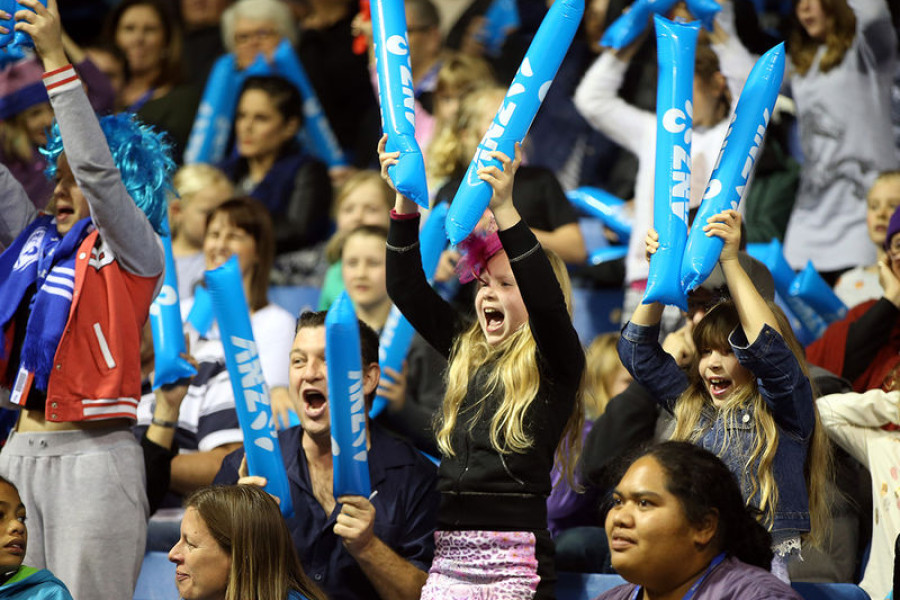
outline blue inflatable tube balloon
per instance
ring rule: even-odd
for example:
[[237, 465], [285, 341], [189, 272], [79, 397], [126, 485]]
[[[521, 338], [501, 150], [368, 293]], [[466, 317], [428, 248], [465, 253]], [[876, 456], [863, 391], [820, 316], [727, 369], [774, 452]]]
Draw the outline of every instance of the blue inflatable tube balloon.
[[818, 338], [813, 333], [806, 328], [798, 317], [794, 315], [790, 307], [780, 294], [776, 292], [775, 299], [776, 304], [782, 309], [794, 333], [801, 345], [806, 346], [813, 342]]
[[813, 308], [824, 321], [829, 324], [844, 318], [848, 311], [847, 307], [834, 292], [814, 268], [812, 262], [808, 262], [805, 268], [798, 273], [791, 284], [789, 292], [792, 297], [800, 298]]
[[231, 133], [240, 89], [245, 74], [237, 70], [234, 53], [228, 53], [217, 59], [211, 69], [191, 131], [185, 151], [184, 160], [186, 164], [203, 163], [216, 164], [226, 155], [228, 141]]
[[205, 277], [213, 308], [219, 326], [226, 364], [234, 396], [236, 410], [243, 435], [249, 475], [266, 477], [266, 492], [279, 498], [281, 512], [287, 518], [293, 514], [292, 500], [271, 409], [269, 390], [264, 378], [258, 350], [252, 331], [249, 310], [245, 296], [237, 257], [233, 256], [220, 267], [206, 271]]
[[333, 468], [333, 489], [335, 498], [345, 495], [370, 496], [371, 488], [367, 456], [367, 436], [365, 398], [358, 322], [355, 310], [347, 292], [343, 291], [337, 298], [327, 313], [325, 321], [325, 351], [328, 379], [328, 397], [331, 425]]
[[[315, 91], [308, 77], [293, 48], [287, 39], [283, 39], [279, 44], [273, 55], [273, 65], [278, 74], [287, 79], [297, 87], [303, 99], [304, 128], [312, 143], [310, 150], [320, 158], [330, 167], [338, 167], [347, 166], [349, 162], [340, 145], [329, 123]], [[336, 78], [342, 74], [335, 73]]]
[[679, 275], [687, 237], [688, 206], [690, 199], [693, 78], [695, 52], [699, 26], [696, 22], [686, 24], [676, 23], [657, 15], [655, 21], [659, 64], [658, 77], [655, 172], [653, 212], [655, 228], [659, 236], [659, 248], [651, 257], [644, 303], [657, 302], [676, 306], [687, 312], [687, 297], [681, 286]]
[[638, 0], [633, 3], [628, 11], [623, 13], [605, 30], [600, 42], [600, 46], [616, 49], [621, 49], [632, 43], [645, 31], [648, 26], [650, 16], [654, 14], [663, 14], [669, 11], [675, 4], [677, 0]]
[[410, 60], [404, 4], [402, 0], [371, 0], [371, 16], [378, 83], [379, 100], [383, 130], [388, 136], [386, 146], [386, 152], [400, 152], [398, 162], [387, 169], [391, 180], [401, 194], [427, 209], [429, 202], [423, 155], [415, 138], [415, 99]]
[[[33, 48], [34, 45], [30, 35], [22, 31], [15, 31], [13, 41], [12, 43], [20, 48]], [[12, 12], [13, 14], [18, 11], [25, 10], [31, 10], [30, 8], [17, 2], [15, 8]], [[47, 0], [39, 0], [41, 4], [45, 7], [47, 6]]]
[[627, 255], [628, 247], [616, 245], [617, 246], [612, 246], [602, 247], [590, 252], [588, 260], [589, 264], [596, 265], [623, 258]]
[[501, 106], [479, 145], [451, 205], [446, 222], [447, 236], [452, 244], [457, 244], [470, 234], [488, 206], [492, 195], [492, 186], [478, 178], [477, 169], [488, 166], [502, 167], [500, 162], [488, 155], [489, 151], [499, 151], [511, 158], [515, 155], [515, 144], [523, 140], [573, 39], [584, 12], [584, 0], [556, 0], [544, 18], [509, 88]]
[[714, 21], [716, 16], [722, 9], [721, 5], [715, 0], [686, 0], [686, 4], [689, 12], [703, 23], [703, 25], [707, 30], [712, 31]]
[[590, 187], [581, 187], [566, 193], [567, 197], [572, 204], [583, 213], [597, 218], [610, 230], [617, 235], [620, 243], [626, 243], [632, 233], [633, 222], [630, 216], [625, 213], [625, 201], [600, 188]]
[[[388, 367], [399, 373], [402, 372], [402, 365], [408, 353], [415, 330], [402, 314], [397, 307], [393, 306], [382, 330], [379, 342], [379, 361], [382, 372], [381, 377], [391, 380], [384, 369]], [[447, 243], [443, 226], [448, 209], [447, 203], [441, 202], [432, 210], [420, 233], [420, 246], [423, 270], [429, 281], [433, 278], [441, 255]], [[378, 394], [375, 399], [368, 415], [373, 418], [379, 415], [388, 404], [388, 400]]]
[[158, 295], [151, 305], [149, 313], [154, 349], [154, 366], [153, 389], [192, 377], [197, 373], [193, 365], [180, 355], [186, 352], [175, 263], [167, 222], [165, 225], [165, 234], [162, 238], [165, 254], [165, 271], [163, 285]]
[[747, 251], [752, 256], [763, 263], [769, 270], [773, 277], [777, 294], [795, 317], [801, 328], [795, 328], [795, 333], [799, 339], [813, 341], [822, 335], [827, 327], [827, 323], [803, 300], [790, 294], [790, 288], [795, 278], [795, 274], [784, 257], [782, 245], [777, 239], [773, 239], [768, 245], [748, 245]]
[[783, 76], [785, 64], [784, 45], [780, 43], [759, 58], [750, 73], [740, 96], [721, 150], [690, 232], [681, 268], [681, 283], [685, 292], [695, 289], [709, 276], [718, 260], [724, 243], [721, 238], [707, 236], [701, 227], [707, 224], [709, 218], [727, 209], [737, 209], [760, 153], [768, 123], [771, 117]]
[[13, 42], [16, 32], [14, 31], [15, 17], [14, 17], [18, 4], [15, 0], [0, 0], [0, 9], [11, 15], [10, 19], [4, 20], [0, 20], [0, 25], [7, 28], [9, 31], [5, 34], [0, 34], [0, 48], [5, 48]]
[[212, 300], [209, 291], [203, 285], [197, 285], [194, 290], [193, 302], [186, 320], [202, 336], [206, 334], [214, 322], [215, 318], [212, 305]]
[[494, 0], [484, 15], [485, 23], [479, 37], [485, 48], [485, 52], [489, 55], [496, 57], [500, 54], [503, 44], [510, 33], [519, 28], [521, 24], [519, 12], [516, 0]]

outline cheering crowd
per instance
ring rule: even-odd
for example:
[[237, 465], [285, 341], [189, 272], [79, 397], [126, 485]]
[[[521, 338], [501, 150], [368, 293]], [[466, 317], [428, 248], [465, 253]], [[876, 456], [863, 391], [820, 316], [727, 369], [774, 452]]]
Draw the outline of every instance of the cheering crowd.
[[[687, 311], [653, 301], [650, 261], [669, 241], [655, 215], [657, 51], [650, 17], [630, 41], [611, 49], [604, 35], [621, 14], [645, 9], [614, 0], [585, 0], [583, 18], [525, 139], [509, 152], [481, 148], [487, 161], [465, 175], [551, 5], [543, 0], [121, 0], [78, 7], [55, 1], [21, 0], [16, 14], [0, 11], [0, 39], [19, 37], [0, 51], [0, 598], [131, 599], [146, 552], [168, 552], [182, 599], [553, 599], [558, 572], [617, 573], [627, 581], [599, 598], [797, 599], [791, 581], [855, 582], [874, 600], [896, 593], [900, 516], [900, 8], [884, 0], [710, 0], [718, 14], [698, 39], [693, 80], [689, 210], [691, 226], [722, 245], [713, 274], [687, 295]], [[207, 295], [204, 274], [235, 256], [294, 511], [284, 516], [264, 477], [250, 468], [220, 326], [195, 319]], [[367, 407], [384, 402], [364, 423], [371, 495], [334, 494], [340, 459], [328, 386], [327, 310], [344, 293], [358, 317], [362, 393]], [[755, 60], [781, 41], [787, 42], [784, 80], [741, 204], [694, 221]], [[396, 166], [400, 160], [380, 111], [370, 6], [405, 11], [416, 140], [424, 156], [428, 209], [404, 195]], [[191, 376], [155, 386], [161, 340], [147, 318], [167, 296], [163, 237], [171, 245]], [[471, 235], [441, 252], [433, 276], [423, 268], [424, 221], [452, 205], [476, 178], [490, 189], [488, 206]], [[794, 272], [810, 265], [846, 309], [811, 328], [755, 249], [773, 240]], [[573, 288], [616, 297], [621, 329], [599, 334], [574, 326]], [[620, 198], [632, 232], [629, 238], [574, 208], [569, 192], [594, 188]], [[398, 311], [416, 331], [399, 370], [379, 358]], [[304, 294], [310, 309], [294, 315], [276, 301], [284, 291]], [[695, 0], [665, 6], [664, 15], [681, 22], [694, 20]], [[286, 72], [296, 63], [308, 82]]]

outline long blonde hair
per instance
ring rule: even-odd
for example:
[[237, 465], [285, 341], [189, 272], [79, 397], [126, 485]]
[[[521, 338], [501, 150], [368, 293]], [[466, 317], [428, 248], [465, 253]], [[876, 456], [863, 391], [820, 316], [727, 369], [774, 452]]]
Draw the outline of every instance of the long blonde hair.
[[[537, 363], [537, 346], [529, 326], [523, 326], [496, 346], [489, 345], [479, 324], [476, 320], [453, 344], [446, 378], [446, 392], [441, 415], [436, 424], [437, 444], [444, 455], [453, 457], [452, 436], [457, 425], [459, 409], [465, 398], [473, 373], [486, 364], [493, 364], [478, 402], [478, 409], [469, 421], [469, 427], [484, 414], [486, 401], [496, 392], [502, 393], [502, 400], [495, 413], [491, 415], [490, 438], [492, 447], [501, 454], [523, 453], [531, 447], [533, 440], [525, 425], [525, 415], [537, 396], [541, 384], [539, 367]], [[584, 382], [583, 376], [576, 394], [575, 405], [565, 427], [556, 451], [555, 462], [561, 466], [571, 482], [582, 443], [581, 436], [584, 420], [583, 394]], [[572, 291], [565, 264], [554, 252], [544, 249], [564, 296], [570, 317], [572, 313]]]
[[595, 419], [604, 413], [605, 409], [611, 398], [609, 389], [611, 381], [622, 365], [616, 349], [619, 336], [617, 332], [610, 332], [597, 336], [588, 347], [586, 354], [585, 383], [585, 399], [587, 418]]
[[792, 28], [789, 38], [789, 54], [795, 70], [799, 75], [805, 75], [812, 66], [816, 53], [823, 43], [826, 47], [818, 65], [818, 70], [824, 73], [839, 65], [843, 60], [846, 53], [851, 47], [856, 34], [856, 15], [845, 0], [820, 0], [822, 10], [827, 20], [827, 28], [825, 40], [821, 42], [810, 37], [796, 16], [796, 0]]
[[[699, 373], [699, 358], [704, 348], [730, 352], [729, 335], [741, 323], [733, 301], [724, 301], [713, 307], [694, 328], [693, 339], [697, 350], [689, 372], [689, 386], [675, 404], [676, 427], [671, 439], [697, 442], [706, 431], [700, 425], [701, 414], [711, 408], [718, 411], [718, 419], [726, 423], [726, 436], [722, 443], [723, 451], [729, 445], [728, 432], [738, 421], [739, 410], [750, 407], [754, 417], [752, 426], [755, 442], [751, 452], [746, 457], [740, 478], [747, 477], [751, 487], [746, 501], [748, 506], [758, 492], [763, 524], [772, 529], [779, 493], [774, 476], [774, 461], [779, 442], [779, 431], [771, 411], [758, 389], [755, 376], [749, 384], [737, 390], [716, 410]], [[820, 544], [826, 537], [830, 528], [826, 495], [826, 483], [831, 477], [831, 448], [820, 422], [818, 412], [814, 410], [815, 422], [807, 453], [804, 472], [809, 500], [811, 527], [805, 539], [814, 545]], [[787, 318], [776, 304], [768, 302], [784, 339], [796, 358], [804, 374], [812, 384], [802, 347], [794, 335]]]

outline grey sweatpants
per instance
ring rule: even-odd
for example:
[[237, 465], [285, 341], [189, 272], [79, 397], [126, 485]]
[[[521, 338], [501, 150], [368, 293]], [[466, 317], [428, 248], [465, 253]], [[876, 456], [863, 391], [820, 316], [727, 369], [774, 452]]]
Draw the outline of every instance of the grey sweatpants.
[[16, 485], [27, 511], [28, 542], [25, 564], [38, 568], [47, 568], [66, 584], [75, 600], [128, 600], [132, 598], [144, 552], [148, 511], [142, 450], [131, 432], [126, 430], [44, 432], [12, 433], [0, 455], [0, 474]]

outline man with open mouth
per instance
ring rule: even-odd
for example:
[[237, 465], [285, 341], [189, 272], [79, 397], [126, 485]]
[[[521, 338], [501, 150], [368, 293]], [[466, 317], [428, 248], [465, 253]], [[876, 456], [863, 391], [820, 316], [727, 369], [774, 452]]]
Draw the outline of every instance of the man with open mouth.
[[[310, 577], [333, 600], [349, 599], [418, 600], [433, 554], [433, 537], [439, 497], [436, 491], [436, 468], [408, 443], [391, 436], [372, 422], [368, 423], [368, 463], [373, 495], [368, 499], [357, 496], [333, 497], [333, 463], [327, 365], [325, 359], [325, 312], [304, 312], [300, 317], [290, 357], [290, 389], [301, 425], [279, 432], [279, 443], [290, 483], [294, 514], [287, 522], [304, 569]], [[377, 334], [360, 320], [359, 324], [363, 371], [362, 380], [368, 410], [375, 395], [380, 375]], [[243, 476], [243, 449], [227, 456], [214, 483], [241, 483], [265, 485], [265, 478]]]

